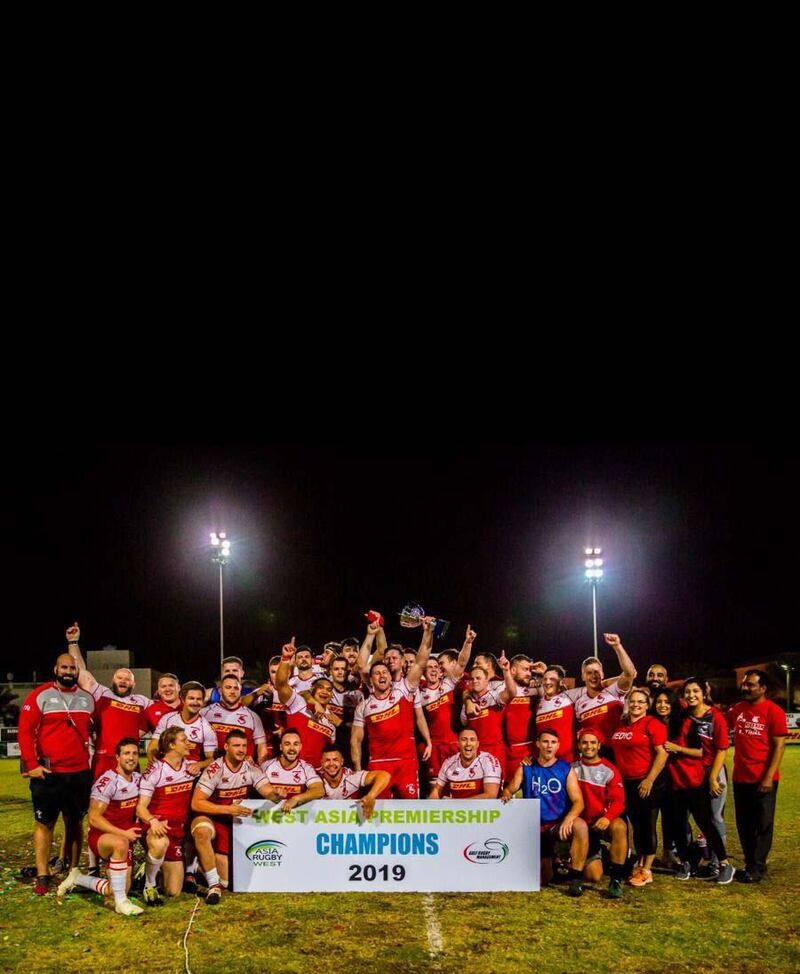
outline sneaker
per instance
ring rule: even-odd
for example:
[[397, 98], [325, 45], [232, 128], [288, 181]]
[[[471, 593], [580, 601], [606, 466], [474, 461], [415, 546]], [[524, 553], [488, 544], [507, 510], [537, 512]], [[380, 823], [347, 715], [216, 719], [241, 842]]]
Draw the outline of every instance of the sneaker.
[[182, 891], [185, 893], [194, 894], [197, 894], [198, 884], [196, 875], [192, 873], [188, 873], [184, 876], [183, 887]]
[[155, 886], [146, 886], [144, 889], [142, 894], [144, 902], [147, 906], [163, 906], [164, 901], [163, 898]]
[[690, 879], [692, 872], [690, 862], [682, 862], [678, 868], [675, 875], [678, 880], [684, 881]]
[[125, 916], [133, 916], [141, 914], [144, 912], [143, 908], [133, 903], [133, 902], [126, 898], [115, 903], [115, 912]]
[[697, 878], [705, 880], [716, 880], [720, 872], [720, 868], [718, 864], [712, 862], [706, 865], [699, 867], [696, 873]]
[[630, 874], [627, 879], [628, 883], [633, 885], [633, 880], [638, 877], [641, 872], [643, 867], [637, 863], [633, 868]]
[[36, 882], [34, 888], [34, 894], [38, 896], [46, 895], [50, 890], [50, 875], [38, 875], [36, 878]]
[[206, 903], [211, 906], [219, 904], [222, 896], [222, 888], [218, 885], [214, 885], [209, 888], [205, 898]]
[[80, 867], [74, 867], [69, 872], [67, 876], [57, 888], [57, 895], [60, 899], [73, 889], [76, 884], [76, 880], [80, 873]]
[[631, 886], [640, 887], [653, 883], [652, 870], [641, 867], [635, 875], [632, 875], [629, 881]]
[[581, 879], [572, 879], [569, 884], [567, 894], [571, 897], [579, 897], [583, 895], [584, 891]]
[[27, 879], [36, 878], [37, 874], [37, 867], [34, 865], [23, 867], [20, 871], [20, 876]]
[[718, 875], [715, 881], [717, 884], [724, 885], [729, 884], [734, 878], [736, 871], [734, 867], [729, 863], [720, 866]]
[[616, 878], [612, 878], [609, 883], [608, 892], [609, 898], [618, 899], [623, 896], [623, 887], [621, 881]]

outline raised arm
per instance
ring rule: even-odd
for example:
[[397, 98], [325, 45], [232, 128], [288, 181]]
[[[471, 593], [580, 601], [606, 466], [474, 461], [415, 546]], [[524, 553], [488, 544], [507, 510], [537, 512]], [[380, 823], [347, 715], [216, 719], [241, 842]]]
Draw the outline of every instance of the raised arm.
[[78, 676], [78, 683], [80, 687], [91, 694], [98, 684], [96, 680], [86, 667], [86, 664], [79, 646], [80, 631], [78, 623], [74, 622], [66, 631], [66, 636], [69, 655], [75, 659], [79, 671]]
[[365, 637], [361, 645], [357, 660], [358, 671], [366, 682], [369, 677], [370, 654], [377, 634], [380, 627], [378, 623], [369, 623]]
[[276, 672], [275, 679], [275, 688], [277, 691], [279, 699], [282, 704], [287, 704], [291, 698], [294, 692], [288, 682], [293, 668], [296, 650], [295, 641], [296, 636], [292, 636], [291, 641], [282, 647], [281, 661]]
[[414, 662], [409, 668], [406, 677], [406, 681], [411, 688], [416, 688], [419, 684], [429, 658], [432, 644], [434, 627], [436, 620], [432, 617], [426, 616], [423, 620], [423, 633], [419, 649]]
[[501, 703], [506, 704], [517, 696], [518, 686], [511, 672], [510, 663], [503, 651], [498, 660], [498, 664], [503, 672], [505, 685], [500, 697]]
[[469, 661], [475, 639], [477, 635], [468, 622], [466, 629], [466, 634], [464, 642], [457, 658], [456, 664], [453, 668], [453, 679], [458, 680], [463, 674]]
[[614, 651], [620, 664], [622, 672], [618, 681], [618, 688], [626, 693], [633, 685], [637, 672], [635, 667], [631, 659], [624, 648], [618, 635], [611, 633], [604, 633], [604, 638], [606, 642]]

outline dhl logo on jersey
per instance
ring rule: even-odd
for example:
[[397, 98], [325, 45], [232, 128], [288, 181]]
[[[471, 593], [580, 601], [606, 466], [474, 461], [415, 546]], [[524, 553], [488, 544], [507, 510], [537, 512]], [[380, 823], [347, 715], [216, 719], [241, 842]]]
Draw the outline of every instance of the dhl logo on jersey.
[[110, 704], [111, 708], [119, 709], [131, 713], [141, 713], [143, 709], [140, 705], [125, 703], [120, 702], [116, 700], [112, 700]]
[[521, 696], [519, 697], [515, 697], [508, 702], [512, 705], [525, 705], [530, 706], [531, 704], [532, 698], [527, 696]]
[[471, 781], [466, 781], [462, 782], [454, 781], [449, 782], [449, 788], [451, 792], [459, 792], [478, 791], [480, 782], [473, 780]]
[[218, 798], [228, 798], [232, 799], [245, 797], [248, 793], [249, 789], [247, 786], [228, 789], [221, 789], [217, 791]]
[[400, 707], [399, 703], [388, 710], [378, 714], [370, 715], [369, 719], [371, 723], [377, 723], [398, 716], [400, 712]]
[[284, 798], [301, 793], [305, 790], [303, 785], [279, 785], [277, 784], [273, 786], [280, 796]]
[[580, 715], [580, 721], [582, 722], [590, 718], [602, 715], [608, 713], [609, 709], [608, 705], [603, 705], [586, 711]]
[[136, 798], [124, 800], [119, 802], [119, 809], [126, 809], [136, 807], [138, 799]]
[[468, 717], [470, 721], [477, 720], [485, 718], [489, 715], [489, 708], [484, 708], [479, 711], [476, 715]]
[[232, 725], [216, 722], [212, 722], [211, 726], [215, 733], [223, 733], [227, 735], [233, 729], [234, 729]]
[[333, 740], [334, 736], [333, 730], [322, 724], [309, 719], [307, 725], [309, 729], [321, 734]]
[[538, 724], [559, 719], [563, 716], [564, 712], [563, 707], [547, 713], [537, 714], [536, 719], [536, 723]]
[[193, 788], [194, 782], [192, 781], [185, 782], [173, 785], [168, 785], [163, 788], [163, 794], [176, 794], [189, 791]]
[[426, 709], [431, 712], [437, 710], [446, 703], [451, 701], [452, 694], [449, 691], [448, 693], [440, 697], [435, 701], [429, 704], [426, 704]]
[[344, 713], [344, 707], [331, 703], [329, 705], [329, 709], [335, 716], [342, 717]]

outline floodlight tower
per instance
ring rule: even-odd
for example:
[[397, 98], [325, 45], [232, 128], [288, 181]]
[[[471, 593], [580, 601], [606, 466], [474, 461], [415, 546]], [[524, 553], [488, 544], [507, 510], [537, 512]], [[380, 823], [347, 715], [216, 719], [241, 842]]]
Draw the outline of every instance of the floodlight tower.
[[210, 537], [212, 552], [212, 561], [219, 566], [219, 609], [220, 631], [220, 672], [222, 672], [222, 661], [224, 657], [224, 635], [223, 612], [223, 567], [229, 562], [231, 548], [225, 532], [211, 532]]
[[603, 577], [603, 559], [599, 556], [603, 553], [601, 547], [585, 547], [584, 551], [585, 559], [585, 579], [590, 582], [592, 587], [593, 609], [593, 625], [594, 647], [594, 655], [597, 656], [598, 652], [597, 625], [597, 585]]

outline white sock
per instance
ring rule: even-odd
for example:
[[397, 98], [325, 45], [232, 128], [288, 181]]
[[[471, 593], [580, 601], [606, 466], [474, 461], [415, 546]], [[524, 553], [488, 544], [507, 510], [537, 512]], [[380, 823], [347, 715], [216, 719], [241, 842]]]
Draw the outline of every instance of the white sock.
[[187, 875], [191, 875], [195, 874], [198, 870], [199, 866], [199, 861], [197, 856], [195, 856], [191, 863], [186, 866], [185, 871]]
[[126, 889], [127, 872], [128, 870], [127, 859], [121, 860], [117, 860], [112, 858], [109, 863], [108, 869], [110, 885], [116, 904], [122, 902], [127, 898]]
[[209, 888], [220, 884], [219, 874], [216, 868], [205, 872], [206, 881]]
[[224, 889], [228, 889], [229, 884], [228, 881], [229, 880], [221, 879], [219, 881], [220, 886]]
[[155, 887], [157, 875], [163, 864], [165, 858], [153, 859], [149, 852], [146, 859], [145, 882], [145, 887]]
[[85, 888], [105, 896], [109, 889], [109, 881], [104, 878], [97, 877], [80, 874], [75, 878], [75, 885]]

